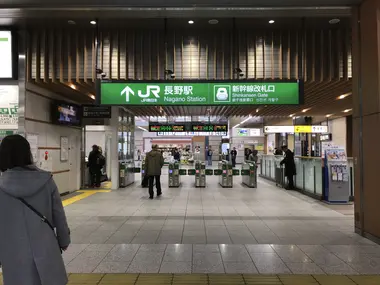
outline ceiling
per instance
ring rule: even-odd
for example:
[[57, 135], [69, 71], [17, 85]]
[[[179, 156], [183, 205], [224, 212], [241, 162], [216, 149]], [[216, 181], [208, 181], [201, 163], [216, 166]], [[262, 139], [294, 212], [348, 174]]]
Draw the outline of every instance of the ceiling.
[[1, 0], [0, 5], [0, 26], [28, 24], [38, 19], [42, 19], [46, 21], [63, 19], [67, 21], [69, 17], [74, 20], [95, 18], [106, 21], [114, 19], [163, 18], [215, 18], [219, 19], [226, 18], [264, 18], [269, 17], [273, 18], [282, 17], [349, 17], [351, 13], [351, 7], [359, 4], [362, 0], [234, 0], [168, 0], [164, 1], [150, 0], [56, 0]]

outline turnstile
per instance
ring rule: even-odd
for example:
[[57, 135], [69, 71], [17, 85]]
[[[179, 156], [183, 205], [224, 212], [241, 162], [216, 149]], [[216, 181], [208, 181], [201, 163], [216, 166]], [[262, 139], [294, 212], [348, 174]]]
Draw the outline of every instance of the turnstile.
[[135, 180], [134, 175], [134, 162], [132, 161], [122, 161], [120, 162], [119, 163], [119, 187], [122, 188], [126, 187], [131, 184], [134, 183]]
[[169, 165], [168, 169], [169, 173], [168, 177], [169, 181], [169, 187], [179, 187], [181, 183], [180, 181], [180, 177], [179, 173], [180, 165], [178, 162], [170, 162]]
[[242, 183], [246, 185], [251, 188], [257, 188], [257, 170], [256, 163], [252, 162], [244, 162], [242, 165], [242, 171], [241, 169], [242, 175]]
[[206, 171], [205, 162], [197, 161], [195, 163], [195, 187], [206, 187]]
[[233, 175], [232, 164], [225, 160], [218, 163], [218, 169], [222, 170], [221, 173], [221, 175], [219, 177], [219, 183], [222, 187], [227, 188], [232, 188], [233, 186]]

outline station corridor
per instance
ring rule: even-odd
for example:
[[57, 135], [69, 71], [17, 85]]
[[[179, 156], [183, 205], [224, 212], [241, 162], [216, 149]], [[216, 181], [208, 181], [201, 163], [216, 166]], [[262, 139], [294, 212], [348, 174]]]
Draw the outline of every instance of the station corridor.
[[[167, 175], [162, 175], [163, 197], [148, 200], [148, 189], [140, 187], [140, 181], [136, 181], [134, 185], [118, 191], [101, 191], [69, 203], [65, 208], [72, 233], [72, 244], [68, 251], [63, 254], [68, 273], [99, 273], [91, 276], [104, 284], [108, 284], [102, 278], [122, 278], [103, 274], [130, 273], [124, 277], [134, 279], [136, 283], [119, 283], [123, 284], [142, 284], [135, 280], [143, 280], [146, 273], [162, 273], [161, 278], [170, 278], [170, 283], [146, 283], [150, 284], [178, 284], [173, 281], [177, 278], [199, 278], [199, 283], [184, 282], [179, 284], [210, 284], [213, 274], [232, 274], [241, 281], [222, 284], [261, 284], [260, 282], [247, 283], [248, 277], [244, 279], [244, 275], [269, 278], [265, 284], [305, 284], [303, 283], [283, 283], [282, 274], [289, 275], [311, 274], [316, 276], [304, 276], [315, 282], [306, 284], [322, 284], [316, 278], [321, 275], [339, 275], [343, 283], [335, 282], [327, 284], [357, 284], [354, 277], [360, 274], [375, 275], [380, 274], [380, 246], [354, 233], [353, 206], [332, 207], [298, 193], [286, 191], [265, 180], [259, 179], [258, 189], [247, 188], [240, 183], [241, 177], [234, 177], [234, 188], [223, 188], [219, 186], [217, 176], [207, 177], [207, 188], [193, 188], [194, 177], [188, 176], [182, 178], [181, 188], [167, 188]], [[81, 275], [71, 275], [72, 280], [81, 279]], [[157, 282], [155, 275], [146, 275], [151, 277]]]

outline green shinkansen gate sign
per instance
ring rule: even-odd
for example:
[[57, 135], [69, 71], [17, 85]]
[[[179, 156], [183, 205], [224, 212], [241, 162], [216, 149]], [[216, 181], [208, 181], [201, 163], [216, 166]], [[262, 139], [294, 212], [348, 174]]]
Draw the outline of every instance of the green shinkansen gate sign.
[[104, 81], [100, 83], [100, 96], [98, 96], [99, 103], [103, 105], [133, 105], [138, 106], [157, 105], [161, 106], [176, 105], [281, 105], [296, 105], [303, 104], [303, 81], [291, 82], [265, 82], [243, 81], [229, 82], [231, 81], [207, 81], [203, 82], [197, 81], [182, 81], [132, 82], [114, 82]]

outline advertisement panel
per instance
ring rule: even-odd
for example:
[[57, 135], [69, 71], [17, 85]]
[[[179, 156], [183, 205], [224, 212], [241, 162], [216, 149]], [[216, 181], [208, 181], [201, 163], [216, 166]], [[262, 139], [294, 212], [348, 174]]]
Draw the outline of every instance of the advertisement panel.
[[212, 81], [203, 82], [195, 81], [143, 82], [113, 82], [103, 81], [100, 85], [100, 104], [105, 105], [131, 105], [138, 106], [157, 105], [161, 106], [176, 105], [281, 105], [297, 105], [302, 103], [303, 93], [302, 82], [258, 82], [240, 81], [242, 82]]
[[0, 78], [12, 78], [13, 74], [13, 64], [12, 59], [13, 61], [12, 50], [12, 35], [10, 31], [0, 31], [0, 64], [1, 62], [0, 71]]
[[18, 113], [19, 97], [18, 95], [19, 91], [19, 87], [16, 85], [0, 85], [0, 130], [18, 130]]

